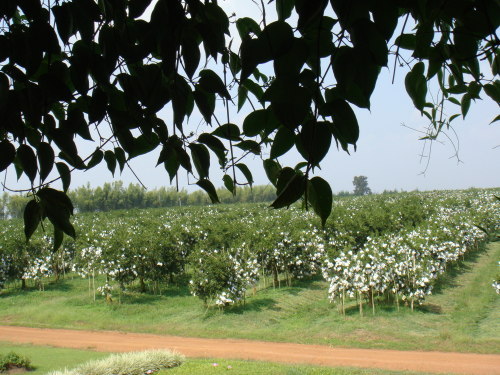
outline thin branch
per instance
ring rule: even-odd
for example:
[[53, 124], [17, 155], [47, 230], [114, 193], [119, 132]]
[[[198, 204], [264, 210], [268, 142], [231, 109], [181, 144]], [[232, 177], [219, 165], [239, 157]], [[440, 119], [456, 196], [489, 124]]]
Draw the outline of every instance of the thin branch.
[[[396, 54], [394, 62], [394, 67], [392, 80], [392, 84], [394, 84], [396, 71], [396, 68], [399, 55], [400, 45], [398, 45], [396, 50]], [[406, 25], [410, 15], [410, 13], [408, 13], [405, 19], [402, 30], [400, 36], [403, 35]]]

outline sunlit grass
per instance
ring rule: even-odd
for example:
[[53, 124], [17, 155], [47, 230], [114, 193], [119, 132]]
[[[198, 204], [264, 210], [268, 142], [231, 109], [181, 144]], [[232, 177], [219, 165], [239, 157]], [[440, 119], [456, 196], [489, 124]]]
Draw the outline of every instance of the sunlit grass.
[[[332, 368], [316, 366], [280, 364], [267, 362], [220, 359], [187, 359], [181, 366], [160, 371], [157, 375], [181, 375], [185, 374], [194, 375], [231, 374], [246, 375], [264, 374], [269, 375], [366, 375], [370, 374], [379, 375], [405, 375], [418, 374], [423, 375], [422, 373], [389, 371], [385, 370], [345, 368]], [[39, 346], [23, 345], [15, 345], [0, 342], [0, 353], [14, 351], [30, 358], [35, 368], [28, 375], [40, 375], [55, 371], [62, 371], [82, 365], [91, 360], [104, 359], [110, 356], [110, 353]]]
[[87, 361], [90, 360], [102, 358], [109, 355], [109, 353], [71, 349], [56, 348], [40, 346], [24, 345], [18, 345], [2, 342], [0, 342], [0, 353], [3, 354], [13, 351], [29, 358], [34, 369], [27, 374], [32, 375], [40, 375], [45, 374], [50, 371], [59, 370], [66, 368], [70, 368]]

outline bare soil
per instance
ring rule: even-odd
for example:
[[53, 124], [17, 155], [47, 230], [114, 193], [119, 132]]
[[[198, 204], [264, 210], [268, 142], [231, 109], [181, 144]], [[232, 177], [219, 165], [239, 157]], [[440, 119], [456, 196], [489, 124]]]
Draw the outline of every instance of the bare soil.
[[500, 374], [500, 355], [464, 353], [407, 351], [345, 348], [287, 343], [280, 343], [232, 339], [216, 339], [194, 338], [108, 331], [93, 331], [31, 328], [11, 326], [0, 326], [0, 341], [31, 344], [114, 352], [133, 351], [156, 348], [169, 348], [190, 357], [207, 358], [224, 358], [318, 365], [334, 367], [350, 367], [373, 368], [404, 371], [418, 371], [432, 373], [480, 374]]
[[24, 367], [19, 367], [15, 366], [8, 369], [8, 370], [3, 373], [4, 374], [8, 375], [21, 374], [26, 372], [29, 371], [29, 370]]

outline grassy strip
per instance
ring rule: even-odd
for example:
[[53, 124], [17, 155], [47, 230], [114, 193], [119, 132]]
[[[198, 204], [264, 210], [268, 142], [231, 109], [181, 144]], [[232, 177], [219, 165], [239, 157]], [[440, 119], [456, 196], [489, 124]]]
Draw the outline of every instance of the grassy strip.
[[[401, 372], [382, 370], [346, 368], [334, 368], [300, 365], [288, 365], [265, 362], [221, 359], [189, 359], [179, 367], [162, 370], [157, 375], [181, 375], [185, 374], [194, 375], [230, 374], [247, 375], [263, 374], [270, 375], [365, 375], [371, 374], [405, 375], [417, 374], [422, 375], [424, 373]], [[29, 375], [40, 375], [48, 372], [62, 370], [66, 368], [73, 368], [91, 360], [95, 360], [109, 358], [109, 353], [80, 350], [27, 345], [15, 345], [0, 342], [0, 353], [14, 351], [31, 358], [35, 370], [29, 372]]]
[[48, 284], [46, 291], [10, 289], [0, 292], [0, 324], [81, 329], [102, 329], [204, 337], [226, 337], [350, 346], [354, 347], [411, 350], [431, 350], [494, 353], [500, 353], [500, 330], [492, 330], [498, 323], [498, 298], [490, 284], [497, 273], [497, 262], [500, 257], [500, 241], [488, 245], [487, 251], [479, 252], [470, 256], [461, 266], [451, 269], [448, 276], [442, 280], [435, 294], [413, 312], [403, 306], [399, 313], [391, 303], [377, 305], [376, 316], [359, 317], [354, 302], [348, 307], [346, 317], [341, 316], [334, 305], [329, 304], [326, 298], [327, 283], [317, 280], [300, 282], [291, 287], [277, 289], [269, 288], [261, 290], [254, 296], [250, 295], [245, 306], [238, 306], [222, 311], [214, 309], [207, 311], [196, 297], [190, 296], [187, 288], [174, 286], [162, 291], [162, 295], [142, 294], [132, 290], [121, 297], [121, 303], [106, 304], [102, 297], [94, 303], [89, 293], [87, 280], [68, 277], [60, 282]]
[[273, 375], [386, 375], [408, 375], [415, 374], [423, 375], [423, 373], [390, 371], [386, 370], [347, 368], [332, 368], [316, 366], [298, 365], [289, 365], [266, 362], [236, 360], [216, 359], [189, 359], [186, 363], [179, 367], [168, 371], [162, 371], [157, 375], [206, 375], [227, 374], [250, 375], [260, 374]]
[[0, 342], [0, 354], [4, 354], [13, 351], [30, 359], [33, 370], [29, 372], [29, 375], [40, 375], [45, 374], [50, 371], [61, 369], [74, 367], [79, 364], [86, 361], [105, 357], [110, 355], [108, 353], [71, 349], [56, 348], [50, 347], [26, 345], [16, 345], [8, 343]]

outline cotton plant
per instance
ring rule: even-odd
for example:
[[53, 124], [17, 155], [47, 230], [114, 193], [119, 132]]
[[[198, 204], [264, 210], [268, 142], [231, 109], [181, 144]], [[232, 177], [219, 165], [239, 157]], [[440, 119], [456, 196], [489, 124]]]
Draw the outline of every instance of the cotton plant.
[[[399, 305], [399, 299], [407, 303], [413, 308], [415, 304], [422, 303], [427, 295], [431, 294], [435, 280], [446, 271], [447, 266], [457, 262], [469, 251], [475, 250], [479, 243], [486, 240], [487, 234], [475, 224], [480, 218], [473, 210], [460, 207], [442, 207], [418, 227], [385, 234], [375, 238], [368, 237], [362, 247], [340, 252], [337, 257], [325, 259], [322, 266], [322, 274], [329, 284], [328, 296], [331, 302], [340, 301], [343, 310], [346, 296], [351, 298], [358, 297], [362, 308], [361, 298], [366, 297], [371, 301], [374, 312], [374, 294], [392, 293]], [[490, 220], [489, 226], [495, 228], [498, 224]], [[498, 211], [492, 211], [491, 215], [498, 215]]]
[[190, 283], [190, 289], [192, 294], [199, 297], [208, 306], [212, 301], [216, 306], [223, 307], [239, 303], [244, 302], [247, 290], [256, 283], [259, 275], [259, 266], [256, 258], [249, 251], [244, 244], [236, 249], [216, 249], [208, 250], [200, 249], [198, 252], [191, 255], [191, 259], [192, 271]]

